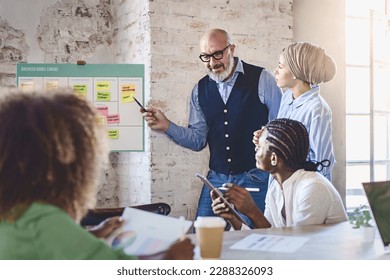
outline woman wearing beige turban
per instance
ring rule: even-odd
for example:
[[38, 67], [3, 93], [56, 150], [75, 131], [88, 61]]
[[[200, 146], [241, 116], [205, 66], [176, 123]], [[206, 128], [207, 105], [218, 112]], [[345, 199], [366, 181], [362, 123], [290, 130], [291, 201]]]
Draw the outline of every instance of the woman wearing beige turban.
[[[300, 42], [291, 44], [283, 50], [280, 56], [279, 64], [275, 72], [275, 76], [277, 84], [280, 88], [285, 89], [278, 114], [278, 118], [289, 118], [302, 122], [309, 132], [310, 144], [309, 160], [316, 162], [323, 162], [325, 166], [319, 171], [327, 178], [331, 181], [332, 177], [332, 171], [335, 161], [332, 139], [332, 113], [329, 106], [320, 94], [320, 84], [330, 81], [335, 75], [336, 71], [336, 65], [334, 61], [326, 52], [323, 48], [308, 42]], [[256, 144], [260, 135], [260, 131], [255, 131], [253, 141]]]

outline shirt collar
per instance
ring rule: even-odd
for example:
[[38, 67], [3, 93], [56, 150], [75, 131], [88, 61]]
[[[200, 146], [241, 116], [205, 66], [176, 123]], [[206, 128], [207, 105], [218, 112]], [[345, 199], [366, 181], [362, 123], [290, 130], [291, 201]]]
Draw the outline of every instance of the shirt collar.
[[296, 171], [289, 177], [289, 178], [284, 181], [282, 185], [283, 185], [283, 190], [285, 190], [289, 188], [294, 185], [297, 180], [301, 177], [302, 177], [302, 172], [304, 172], [304, 169], [300, 169]]
[[293, 94], [291, 90], [289, 90], [285, 93], [288, 94], [289, 94], [289, 100], [288, 105], [292, 106], [296, 108], [300, 107], [301, 106], [305, 103], [309, 101], [314, 98], [318, 97], [320, 89], [319, 86], [315, 86], [308, 91], [303, 94], [297, 98], [295, 99], [293, 98]]

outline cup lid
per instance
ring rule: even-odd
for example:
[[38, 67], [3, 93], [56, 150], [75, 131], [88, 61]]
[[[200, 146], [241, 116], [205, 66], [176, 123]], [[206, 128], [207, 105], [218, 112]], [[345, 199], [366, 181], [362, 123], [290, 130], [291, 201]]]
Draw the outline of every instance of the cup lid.
[[226, 221], [222, 218], [214, 216], [204, 216], [200, 217], [200, 215], [194, 223], [194, 226], [197, 227], [225, 227], [226, 225]]

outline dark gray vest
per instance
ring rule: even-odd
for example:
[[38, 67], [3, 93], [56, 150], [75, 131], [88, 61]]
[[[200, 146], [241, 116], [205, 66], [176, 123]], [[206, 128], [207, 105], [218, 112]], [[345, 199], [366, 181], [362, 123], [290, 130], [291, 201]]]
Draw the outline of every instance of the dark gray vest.
[[209, 168], [219, 173], [230, 174], [242, 173], [251, 169], [256, 168], [255, 159], [255, 147], [252, 142], [253, 132], [259, 129], [268, 122], [268, 109], [260, 100], [258, 94], [258, 89], [259, 79], [263, 68], [248, 64], [243, 62], [244, 74], [239, 73], [226, 105], [224, 103], [220, 95], [215, 81], [206, 76], [199, 81], [198, 86], [200, 106], [205, 116], [209, 131], [207, 136], [207, 140], [210, 151], [210, 159]]

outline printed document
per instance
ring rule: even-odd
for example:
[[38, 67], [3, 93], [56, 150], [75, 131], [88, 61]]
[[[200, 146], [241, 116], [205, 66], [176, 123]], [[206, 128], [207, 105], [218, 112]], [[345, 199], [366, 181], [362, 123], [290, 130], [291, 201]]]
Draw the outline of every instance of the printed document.
[[150, 212], [133, 208], [125, 208], [123, 215], [124, 222], [122, 226], [111, 234], [106, 240], [108, 244], [114, 248], [123, 249], [126, 254], [133, 255], [147, 255], [157, 253], [168, 249], [170, 245], [179, 239], [182, 235], [186, 234], [193, 222]]
[[301, 237], [280, 236], [276, 235], [252, 234], [248, 236], [237, 242], [230, 247], [231, 249], [244, 250], [264, 251], [273, 252], [280, 252], [293, 253], [309, 240], [309, 238]]

